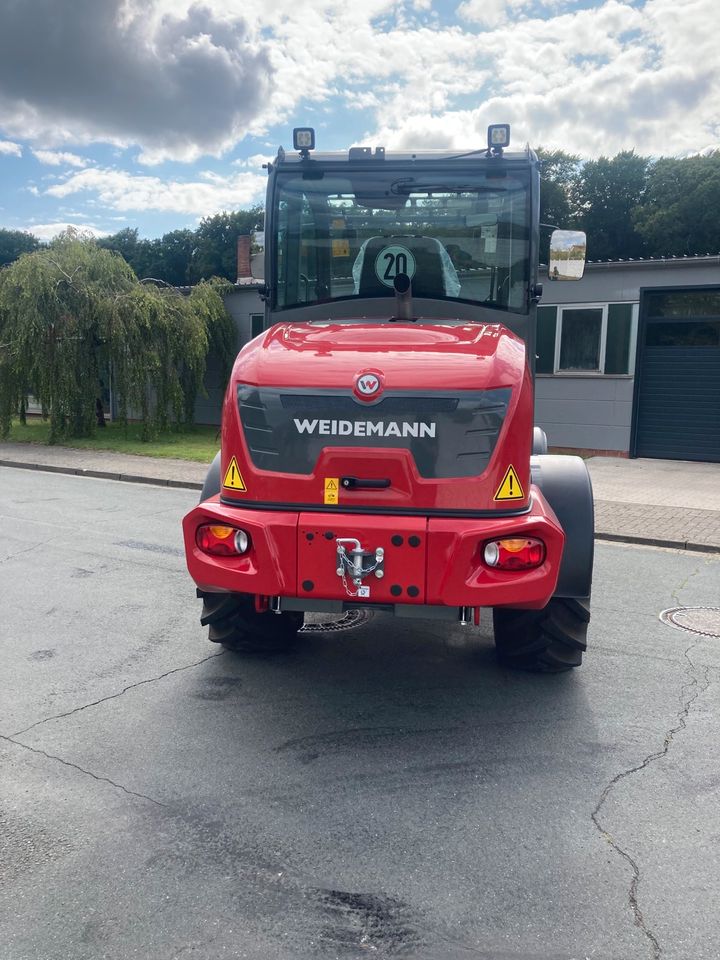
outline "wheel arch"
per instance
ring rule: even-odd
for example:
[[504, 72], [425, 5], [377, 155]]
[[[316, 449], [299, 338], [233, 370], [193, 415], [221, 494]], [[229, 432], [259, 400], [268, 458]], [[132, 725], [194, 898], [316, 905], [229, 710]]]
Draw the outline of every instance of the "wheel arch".
[[532, 482], [537, 485], [555, 513], [565, 533], [565, 543], [557, 587], [554, 596], [566, 598], [590, 598], [594, 555], [594, 509], [591, 479], [585, 463], [580, 457], [544, 454], [531, 457], [531, 472]]
[[200, 496], [201, 503], [212, 496], [220, 493], [221, 489], [221, 452], [218, 451], [209, 468], [204, 482]]
[[532, 455], [547, 455], [548, 451], [548, 443], [546, 433], [542, 428], [536, 426], [533, 428], [533, 432]]

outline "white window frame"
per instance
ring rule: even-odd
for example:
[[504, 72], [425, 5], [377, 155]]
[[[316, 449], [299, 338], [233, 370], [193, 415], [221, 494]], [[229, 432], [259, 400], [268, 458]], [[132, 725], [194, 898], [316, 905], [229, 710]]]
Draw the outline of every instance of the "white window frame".
[[[591, 302], [555, 304], [557, 310], [553, 368], [553, 375], [564, 377], [621, 377], [630, 378], [634, 376], [635, 369], [639, 305], [639, 301], [612, 301], [610, 302]], [[600, 334], [599, 369], [595, 370], [568, 370], [560, 369], [560, 361], [564, 312], [568, 310], [585, 310], [598, 309], [602, 311]], [[607, 339], [607, 332], [609, 307], [611, 305], [632, 305], [628, 360], [628, 374], [605, 374]]]
[[634, 377], [635, 373], [637, 341], [638, 337], [639, 309], [639, 302], [632, 302], [632, 310], [630, 334], [630, 342], [628, 360], [629, 371], [628, 376]]

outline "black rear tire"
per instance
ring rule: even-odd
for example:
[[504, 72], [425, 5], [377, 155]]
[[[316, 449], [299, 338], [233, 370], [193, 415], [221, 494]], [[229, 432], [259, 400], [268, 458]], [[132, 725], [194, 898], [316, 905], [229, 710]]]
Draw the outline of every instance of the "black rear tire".
[[590, 599], [579, 599], [554, 597], [542, 610], [529, 610], [498, 608], [493, 611], [496, 650], [499, 661], [505, 666], [536, 672], [555, 673], [567, 671], [581, 665], [583, 654], [587, 647], [587, 629], [590, 616]]
[[220, 643], [228, 650], [246, 653], [278, 653], [290, 649], [296, 641], [298, 632], [303, 624], [303, 614], [291, 612], [278, 614], [270, 612], [258, 613], [255, 609], [253, 597], [245, 594], [231, 593], [203, 593], [198, 590], [198, 595], [204, 600], [200, 624], [209, 626], [209, 638], [211, 642]]

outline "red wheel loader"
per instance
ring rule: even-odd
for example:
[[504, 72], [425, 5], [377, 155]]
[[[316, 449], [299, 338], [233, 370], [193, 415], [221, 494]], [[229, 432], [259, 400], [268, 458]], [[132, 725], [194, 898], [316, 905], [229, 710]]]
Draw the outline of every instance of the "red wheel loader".
[[[343, 153], [318, 153], [312, 128], [296, 128], [292, 155], [281, 150], [268, 169], [264, 295], [266, 302], [265, 330], [239, 352], [223, 403], [221, 451], [208, 472], [200, 503], [183, 519], [187, 564], [203, 604], [201, 623], [208, 626], [210, 639], [236, 651], [278, 650], [293, 642], [307, 612], [331, 614], [368, 607], [404, 617], [479, 623], [480, 608], [492, 608], [497, 654], [503, 665], [554, 673], [579, 666], [586, 645], [593, 558], [593, 501], [588, 473], [580, 458], [548, 455], [545, 435], [533, 425], [539, 234], [539, 162], [530, 148], [510, 153], [508, 125], [490, 126], [487, 147], [466, 152], [387, 153], [381, 148], [353, 148]], [[553, 232], [549, 275], [552, 280], [580, 279], [584, 263], [584, 234], [560, 230]]]

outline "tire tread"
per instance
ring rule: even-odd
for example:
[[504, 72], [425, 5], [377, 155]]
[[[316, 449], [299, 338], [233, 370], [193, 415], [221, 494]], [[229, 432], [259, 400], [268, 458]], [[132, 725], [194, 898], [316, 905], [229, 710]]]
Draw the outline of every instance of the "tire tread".
[[590, 617], [589, 599], [554, 597], [542, 610], [518, 610], [498, 608], [493, 613], [497, 657], [504, 666], [536, 672], [554, 673], [567, 671], [580, 665], [587, 646], [587, 630]]
[[229, 593], [220, 594], [202, 593], [203, 605], [200, 624], [208, 627], [208, 637], [211, 642], [218, 643], [232, 651], [248, 653], [270, 653], [283, 651], [292, 646], [296, 639], [303, 620], [302, 614], [290, 613], [274, 614], [269, 612], [259, 613], [255, 610], [253, 597], [245, 594]]

